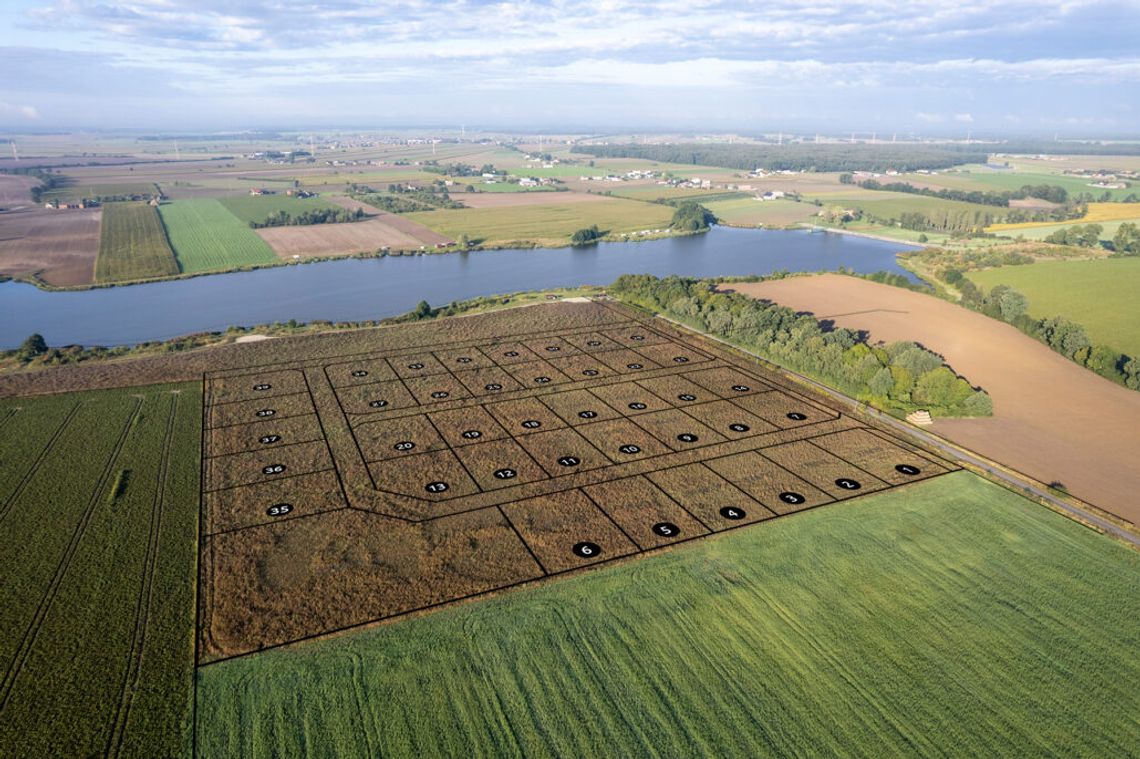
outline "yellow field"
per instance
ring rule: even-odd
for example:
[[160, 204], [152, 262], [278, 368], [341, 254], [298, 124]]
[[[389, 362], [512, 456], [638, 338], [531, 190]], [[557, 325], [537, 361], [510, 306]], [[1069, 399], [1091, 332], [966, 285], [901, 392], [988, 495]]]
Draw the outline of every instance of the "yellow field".
[[1088, 213], [1083, 218], [1065, 221], [1031, 222], [1007, 224], [995, 224], [986, 228], [987, 232], [999, 233], [1005, 231], [1061, 225], [1098, 223], [1115, 221], [1140, 220], [1140, 203], [1104, 202], [1102, 203], [1088, 203]]

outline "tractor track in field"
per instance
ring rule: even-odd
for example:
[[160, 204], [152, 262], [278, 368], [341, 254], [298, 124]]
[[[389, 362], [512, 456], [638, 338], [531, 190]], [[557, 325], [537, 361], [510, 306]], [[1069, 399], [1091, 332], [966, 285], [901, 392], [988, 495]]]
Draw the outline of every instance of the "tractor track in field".
[[[80, 401], [70, 410], [15, 488], [0, 507], [0, 522], [6, 517], [12, 505], [19, 498], [76, 414], [84, 402]], [[5, 423], [8, 417], [4, 419]]]
[[135, 693], [139, 685], [149, 612], [153, 599], [154, 585], [153, 576], [157, 562], [166, 488], [169, 475], [173, 434], [180, 396], [172, 393], [151, 512], [150, 529], [142, 577], [143, 583], [135, 613], [135, 627], [121, 690], [121, 698], [116, 710], [105, 753], [109, 757], [118, 756], [122, 751], [126, 728]]

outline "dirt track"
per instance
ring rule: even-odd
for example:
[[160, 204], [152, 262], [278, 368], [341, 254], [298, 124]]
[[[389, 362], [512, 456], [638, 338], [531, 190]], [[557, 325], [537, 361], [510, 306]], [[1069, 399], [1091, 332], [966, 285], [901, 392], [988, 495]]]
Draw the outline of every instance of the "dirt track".
[[1046, 483], [1060, 482], [1074, 495], [1137, 524], [1140, 520], [1140, 467], [1135, 456], [1140, 449], [1140, 393], [1122, 388], [1074, 364], [1010, 326], [933, 297], [854, 278], [835, 275], [822, 275], [732, 286], [739, 292], [774, 301], [853, 329], [867, 330], [875, 341], [913, 340], [944, 356], [949, 364], [973, 383], [986, 389], [994, 399], [995, 416], [983, 419], [936, 420], [933, 432]]

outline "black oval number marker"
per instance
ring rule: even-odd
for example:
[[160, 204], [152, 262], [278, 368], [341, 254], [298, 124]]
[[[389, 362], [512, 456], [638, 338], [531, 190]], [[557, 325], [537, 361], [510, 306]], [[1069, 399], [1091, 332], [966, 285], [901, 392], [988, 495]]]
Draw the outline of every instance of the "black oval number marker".
[[578, 412], [578, 416], [583, 419], [592, 419], [597, 417], [597, 412], [590, 410], [586, 410]]
[[557, 352], [561, 350], [560, 346], [552, 345], [550, 346], [546, 346], [545, 350], [549, 352]]
[[271, 435], [265, 435], [258, 439], [261, 444], [272, 444], [280, 441], [282, 436], [273, 434]]
[[510, 350], [512, 351], [507, 351], [502, 354], [506, 357], [517, 357], [520, 355], [518, 351]]
[[741, 423], [733, 423], [728, 425], [729, 430], [740, 433], [751, 431], [748, 425]]
[[424, 368], [424, 364], [418, 362], [407, 365], [407, 368], [414, 370], [420, 370]]
[[732, 390], [739, 392], [748, 392], [751, 390], [750, 386], [744, 385], [742, 384], [732, 385]]
[[450, 488], [446, 482], [438, 481], [429, 483], [425, 486], [425, 490], [430, 493], [441, 493], [446, 491]]
[[682, 356], [677, 356], [672, 359], [676, 363], [687, 363], [689, 360], [689, 358]]
[[271, 389], [271, 385], [267, 383], [262, 383], [253, 386], [253, 390], [258, 391], [265, 391]]
[[539, 384], [546, 384], [551, 381], [550, 377], [544, 376], [536, 377], [534, 381]]
[[643, 365], [639, 363], [629, 363], [626, 368], [633, 370], [639, 370], [643, 368]]
[[661, 522], [656, 524], [651, 528], [654, 533], [663, 537], [675, 537], [680, 534], [680, 530], [675, 524], [667, 522]]
[[415, 448], [415, 443], [411, 441], [400, 441], [393, 445], [393, 449], [397, 451], [406, 451], [411, 450]]
[[698, 436], [692, 433], [682, 433], [677, 435], [677, 440], [686, 443], [694, 443], [698, 441]]
[[694, 395], [689, 393], [684, 393], [677, 396], [679, 400], [687, 402], [695, 401], [698, 398]]
[[806, 499], [802, 494], [790, 491], [779, 493], [779, 497], [783, 502], [795, 505], [806, 503]]
[[626, 444], [619, 447], [619, 451], [624, 454], [631, 455], [641, 452], [641, 450], [639, 446], [632, 444]]
[[479, 439], [482, 435], [481, 431], [477, 430], [467, 430], [461, 433], [462, 437], [466, 439]]
[[571, 467], [580, 465], [580, 460], [574, 456], [562, 456], [557, 461], [558, 464], [564, 467]]
[[591, 377], [599, 375], [599, 371], [596, 369], [590, 368], [592, 369], [586, 369], [582, 371], [582, 375]]
[[631, 339], [635, 341], [642, 341], [645, 339], [643, 335], [637, 334], [631, 336]]
[[861, 484], [857, 481], [849, 478], [839, 478], [834, 481], [837, 486], [846, 490], [856, 490], [861, 488]]
[[369, 407], [376, 408], [382, 408], [388, 406], [388, 401], [384, 400], [374, 400], [369, 402]]
[[731, 520], [738, 520], [742, 519], [746, 516], [746, 512], [741, 508], [728, 506], [720, 509], [719, 512], [723, 518]]
[[262, 472], [267, 475], [283, 473], [286, 469], [286, 466], [282, 464], [271, 464], [273, 465], [268, 465], [262, 468]]
[[633, 410], [644, 410], [648, 407], [645, 403], [639, 402], [633, 402], [628, 404], [628, 407]]
[[256, 417], [272, 417], [277, 412], [273, 409], [261, 409], [256, 412]]
[[601, 554], [601, 547], [592, 542], [579, 542], [573, 546], [572, 550], [574, 554], [582, 558], [594, 558]]
[[900, 473], [911, 476], [917, 475], [922, 472], [919, 468], [909, 464], [900, 464], [895, 466], [895, 470]]
[[286, 503], [281, 503], [270, 506], [266, 511], [267, 516], [274, 517], [282, 516], [289, 513], [293, 510], [293, 505]]
[[788, 419], [796, 421], [803, 421], [807, 419], [807, 417], [805, 414], [798, 412], [791, 412], [785, 415]]
[[464, 356], [457, 358], [457, 363], [464, 364], [468, 364], [472, 362], [472, 359], [469, 357]]
[[586, 344], [591, 347], [597, 347], [602, 345], [601, 341], [595, 340], [589, 340]]
[[360, 378], [368, 376], [368, 371], [364, 370], [355, 370], [351, 372], [351, 376], [356, 378]]
[[489, 383], [485, 385], [485, 390], [494, 392], [502, 390], [503, 386], [499, 383]]
[[502, 468], [497, 470], [493, 473], [496, 478], [504, 480], [516, 478], [517, 474], [515, 470], [508, 468]]
[[528, 429], [535, 429], [541, 427], [541, 422], [537, 420], [526, 420], [521, 423], [521, 427]]
[[433, 399], [444, 399], [449, 397], [449, 392], [445, 391], [435, 391], [430, 394]]

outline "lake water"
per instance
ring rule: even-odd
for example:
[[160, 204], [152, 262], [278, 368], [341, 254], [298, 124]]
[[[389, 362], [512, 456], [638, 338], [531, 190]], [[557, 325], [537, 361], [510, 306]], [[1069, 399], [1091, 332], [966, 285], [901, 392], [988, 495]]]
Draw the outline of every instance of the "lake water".
[[767, 274], [776, 270], [803, 271], [833, 270], [841, 266], [864, 273], [886, 270], [915, 278], [896, 264], [895, 253], [913, 246], [839, 234], [727, 228], [718, 227], [705, 234], [634, 243], [605, 243], [585, 248], [514, 250], [368, 259], [346, 259], [95, 290], [50, 292], [17, 282], [0, 283], [0, 347], [13, 348], [32, 332], [40, 332], [50, 345], [78, 344], [107, 346], [165, 339], [196, 332], [294, 319], [300, 322], [377, 320], [409, 311], [422, 299], [435, 306], [474, 297], [536, 289], [610, 283], [623, 273], [673, 274], [698, 277]]

